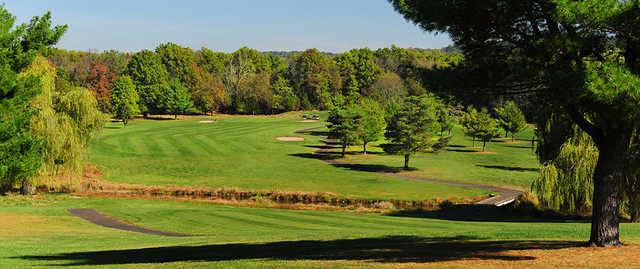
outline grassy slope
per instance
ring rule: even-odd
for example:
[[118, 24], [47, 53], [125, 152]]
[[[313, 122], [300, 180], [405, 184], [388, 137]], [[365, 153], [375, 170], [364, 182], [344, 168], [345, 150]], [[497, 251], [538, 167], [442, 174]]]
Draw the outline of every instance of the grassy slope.
[[297, 123], [300, 113], [290, 113], [275, 117], [223, 117], [213, 124], [200, 124], [197, 118], [179, 121], [134, 121], [123, 130], [116, 124], [108, 125], [103, 134], [91, 144], [91, 162], [99, 165], [105, 174], [104, 179], [116, 182], [156, 185], [200, 186], [213, 187], [234, 187], [248, 189], [319, 192], [329, 192], [344, 196], [360, 198], [417, 200], [437, 197], [442, 198], [475, 196], [485, 193], [481, 190], [458, 188], [429, 183], [387, 177], [382, 175], [333, 167], [319, 160], [300, 156], [310, 155], [315, 149], [309, 145], [321, 145], [317, 137], [308, 136], [306, 142], [279, 142], [274, 139], [279, 136], [291, 136], [294, 130], [324, 125], [321, 123]]
[[[0, 227], [5, 231], [0, 237], [0, 268], [73, 264], [92, 266], [105, 265], [109, 268], [159, 268], [194, 267], [209, 268], [219, 266], [243, 267], [288, 266], [321, 267], [350, 266], [395, 266], [411, 262], [444, 262], [451, 260], [478, 259], [474, 251], [489, 251], [486, 257], [481, 255], [479, 260], [503, 260], [516, 263], [520, 257], [513, 253], [499, 253], [495, 248], [517, 249], [537, 246], [539, 240], [558, 240], [579, 241], [588, 238], [589, 223], [548, 223], [530, 222], [516, 223], [451, 221], [342, 212], [285, 210], [252, 208], [237, 208], [190, 202], [117, 199], [72, 198], [67, 196], [47, 196], [42, 201], [15, 197], [0, 197]], [[196, 237], [174, 238], [140, 234], [99, 227], [67, 214], [66, 209], [76, 207], [94, 208], [131, 222], [153, 228], [201, 235]], [[640, 225], [622, 224], [622, 238], [628, 242], [640, 242]], [[501, 243], [485, 243], [477, 240], [509, 240]], [[553, 242], [550, 249], [565, 243]], [[167, 249], [142, 249], [155, 247], [171, 247]], [[364, 258], [383, 262], [360, 261]], [[310, 242], [295, 242], [301, 240], [322, 240]], [[228, 245], [232, 243], [247, 243], [247, 245]], [[86, 253], [95, 251], [109, 251], [104, 253]], [[436, 254], [445, 251], [446, 257]]]
[[[481, 154], [477, 153], [482, 148], [472, 148], [472, 140], [464, 135], [459, 127], [453, 131], [454, 136], [447, 149], [435, 154], [431, 153], [419, 153], [412, 157], [410, 165], [419, 169], [408, 174], [426, 177], [477, 183], [500, 186], [513, 186], [527, 190], [537, 174], [538, 165], [535, 154], [531, 149], [532, 129], [528, 129], [518, 134], [519, 140], [514, 143], [509, 139], [501, 139], [487, 144], [487, 151], [493, 154]], [[366, 156], [358, 155], [349, 155], [348, 160], [355, 163], [384, 165], [394, 167], [402, 165], [403, 161], [402, 156], [397, 156], [381, 154], [373, 154]], [[381, 153], [382, 149], [375, 147], [370, 147], [373, 152]], [[354, 153], [362, 149], [356, 146], [350, 148]], [[481, 146], [481, 143], [476, 141], [476, 146]]]

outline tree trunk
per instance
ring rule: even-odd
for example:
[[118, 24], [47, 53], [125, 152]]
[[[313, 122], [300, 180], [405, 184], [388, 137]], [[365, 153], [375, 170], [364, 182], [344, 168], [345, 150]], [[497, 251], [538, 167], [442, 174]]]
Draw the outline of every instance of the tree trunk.
[[631, 212], [631, 222], [634, 223], [639, 223], [640, 221], [640, 208], [637, 202], [632, 205]]
[[342, 147], [342, 151], [341, 156], [344, 157], [345, 157], [347, 144], [346, 140], [343, 140]]
[[21, 184], [20, 193], [22, 195], [28, 195], [33, 193], [33, 188], [29, 181], [27, 180], [23, 180]]
[[629, 138], [625, 138], [623, 133], [622, 137], [619, 136], [614, 138], [608, 137], [602, 139], [598, 146], [599, 150], [599, 158], [594, 173], [593, 215], [592, 220], [590, 242], [591, 245], [600, 247], [621, 245], [619, 238], [619, 211], [621, 200], [621, 186], [624, 175], [625, 160], [629, 153], [628, 148]]
[[483, 143], [482, 152], [485, 152], [486, 144], [486, 139], [483, 139]]
[[174, 114], [174, 120], [177, 120], [177, 114]]
[[409, 160], [410, 156], [409, 154], [405, 154], [404, 157], [404, 170], [409, 170]]
[[516, 142], [515, 141], [514, 133], [511, 134], [512, 142]]
[[475, 136], [472, 136], [472, 147], [475, 147]]
[[363, 145], [363, 154], [366, 155], [367, 154], [367, 150], [366, 145], [367, 147], [367, 142], [364, 142]]

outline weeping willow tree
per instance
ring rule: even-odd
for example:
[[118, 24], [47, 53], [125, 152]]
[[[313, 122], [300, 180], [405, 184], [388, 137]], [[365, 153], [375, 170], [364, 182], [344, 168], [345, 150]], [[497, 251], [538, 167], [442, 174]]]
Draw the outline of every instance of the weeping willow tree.
[[590, 137], [578, 129], [574, 129], [574, 136], [570, 137], [561, 145], [559, 150], [554, 158], [543, 163], [538, 178], [535, 179], [532, 185], [532, 191], [537, 194], [540, 201], [544, 206], [558, 210], [562, 212], [572, 214], [581, 212], [585, 212], [592, 207], [593, 187], [593, 175], [598, 159], [598, 151]]
[[56, 83], [56, 68], [43, 57], [36, 57], [32, 64], [23, 71], [22, 75], [35, 77], [39, 79], [40, 94], [32, 100], [32, 104], [38, 111], [31, 121], [31, 127], [34, 134], [44, 139], [45, 145], [43, 156], [44, 163], [33, 183], [37, 186], [44, 186], [51, 190], [70, 190], [77, 186], [81, 178], [82, 166], [91, 136], [101, 129], [105, 117], [98, 109], [98, 105], [96, 100], [89, 90], [83, 88], [70, 86], [64, 83]]

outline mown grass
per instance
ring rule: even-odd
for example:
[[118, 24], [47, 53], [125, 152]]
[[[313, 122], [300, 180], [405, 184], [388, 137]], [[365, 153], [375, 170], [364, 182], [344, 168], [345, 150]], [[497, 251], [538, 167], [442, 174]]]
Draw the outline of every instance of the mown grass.
[[[419, 153], [411, 157], [410, 164], [416, 170], [406, 173], [408, 174], [423, 177], [484, 184], [498, 186], [517, 187], [527, 191], [530, 187], [531, 183], [538, 173], [538, 166], [536, 154], [531, 148], [531, 141], [533, 134], [533, 130], [529, 128], [521, 132], [516, 136], [517, 140], [513, 143], [510, 138], [499, 138], [487, 144], [486, 153], [481, 153], [482, 142], [475, 141], [476, 148], [472, 147], [472, 139], [465, 136], [459, 126], [453, 130], [453, 137], [448, 147], [437, 153]], [[365, 165], [377, 165], [381, 167], [400, 167], [403, 163], [403, 157], [384, 154], [381, 148], [373, 146], [369, 148], [373, 154], [364, 155], [360, 154], [361, 146], [353, 146], [345, 161]], [[385, 142], [379, 141], [376, 145]]]
[[218, 116], [215, 123], [199, 123], [200, 120], [210, 120], [210, 117], [194, 117], [179, 121], [165, 120], [133, 120], [125, 129], [118, 123], [110, 123], [101, 135], [90, 146], [90, 161], [98, 165], [104, 174], [104, 179], [115, 182], [163, 186], [169, 185], [178, 186], [229, 187], [256, 190], [298, 191], [309, 192], [327, 192], [356, 198], [418, 200], [434, 198], [469, 197], [485, 194], [484, 190], [454, 187], [439, 184], [389, 177], [384, 175], [334, 167], [312, 157], [315, 147], [323, 144], [318, 136], [306, 135], [304, 142], [281, 142], [274, 138], [281, 136], [298, 136], [292, 132], [300, 129], [325, 126], [324, 122], [300, 123], [301, 113], [290, 113], [276, 116]]
[[[577, 249], [588, 236], [589, 224], [584, 222], [493, 222], [451, 221], [435, 219], [388, 216], [373, 214], [325, 211], [306, 211], [253, 208], [241, 208], [182, 201], [157, 201], [122, 199], [74, 198], [70, 196], [55, 195], [38, 198], [0, 197], [0, 219], [5, 220], [0, 225], [4, 232], [0, 237], [0, 268], [46, 267], [58, 265], [76, 265], [80, 268], [211, 268], [223, 267], [240, 268], [288, 267], [299, 268], [336, 267], [414, 267], [418, 266], [451, 267], [469, 266], [465, 262], [471, 260], [477, 266], [483, 262], [534, 267], [549, 256], [578, 252], [599, 258], [605, 252]], [[129, 222], [152, 228], [198, 235], [191, 237], [165, 237], [141, 234], [100, 227], [70, 215], [65, 211], [69, 208], [93, 208]], [[640, 226], [635, 224], [622, 224], [622, 237], [627, 242], [640, 243]], [[565, 262], [572, 265], [570, 256]], [[555, 264], [545, 264], [551, 269]]]

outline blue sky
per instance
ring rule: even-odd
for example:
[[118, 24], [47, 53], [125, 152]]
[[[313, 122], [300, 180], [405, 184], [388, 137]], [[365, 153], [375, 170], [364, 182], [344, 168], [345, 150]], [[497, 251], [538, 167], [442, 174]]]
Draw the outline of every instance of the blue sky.
[[49, 10], [53, 13], [54, 22], [58, 24], [68, 24], [70, 28], [58, 46], [63, 48], [79, 50], [96, 50], [115, 49], [125, 51], [136, 51], [142, 49], [151, 49], [164, 42], [173, 42], [196, 49], [204, 46], [216, 50], [229, 52], [243, 46], [251, 47], [261, 50], [301, 50], [314, 47], [323, 51], [340, 52], [353, 48], [364, 47], [374, 48], [387, 47], [393, 44], [403, 47], [438, 48], [451, 44], [450, 39], [445, 35], [434, 35], [421, 30], [398, 15], [386, 0], [226, 0], [110, 0], [106, 1], [90, 0], [4, 0], [5, 6], [23, 23], [35, 15], [40, 15]]

